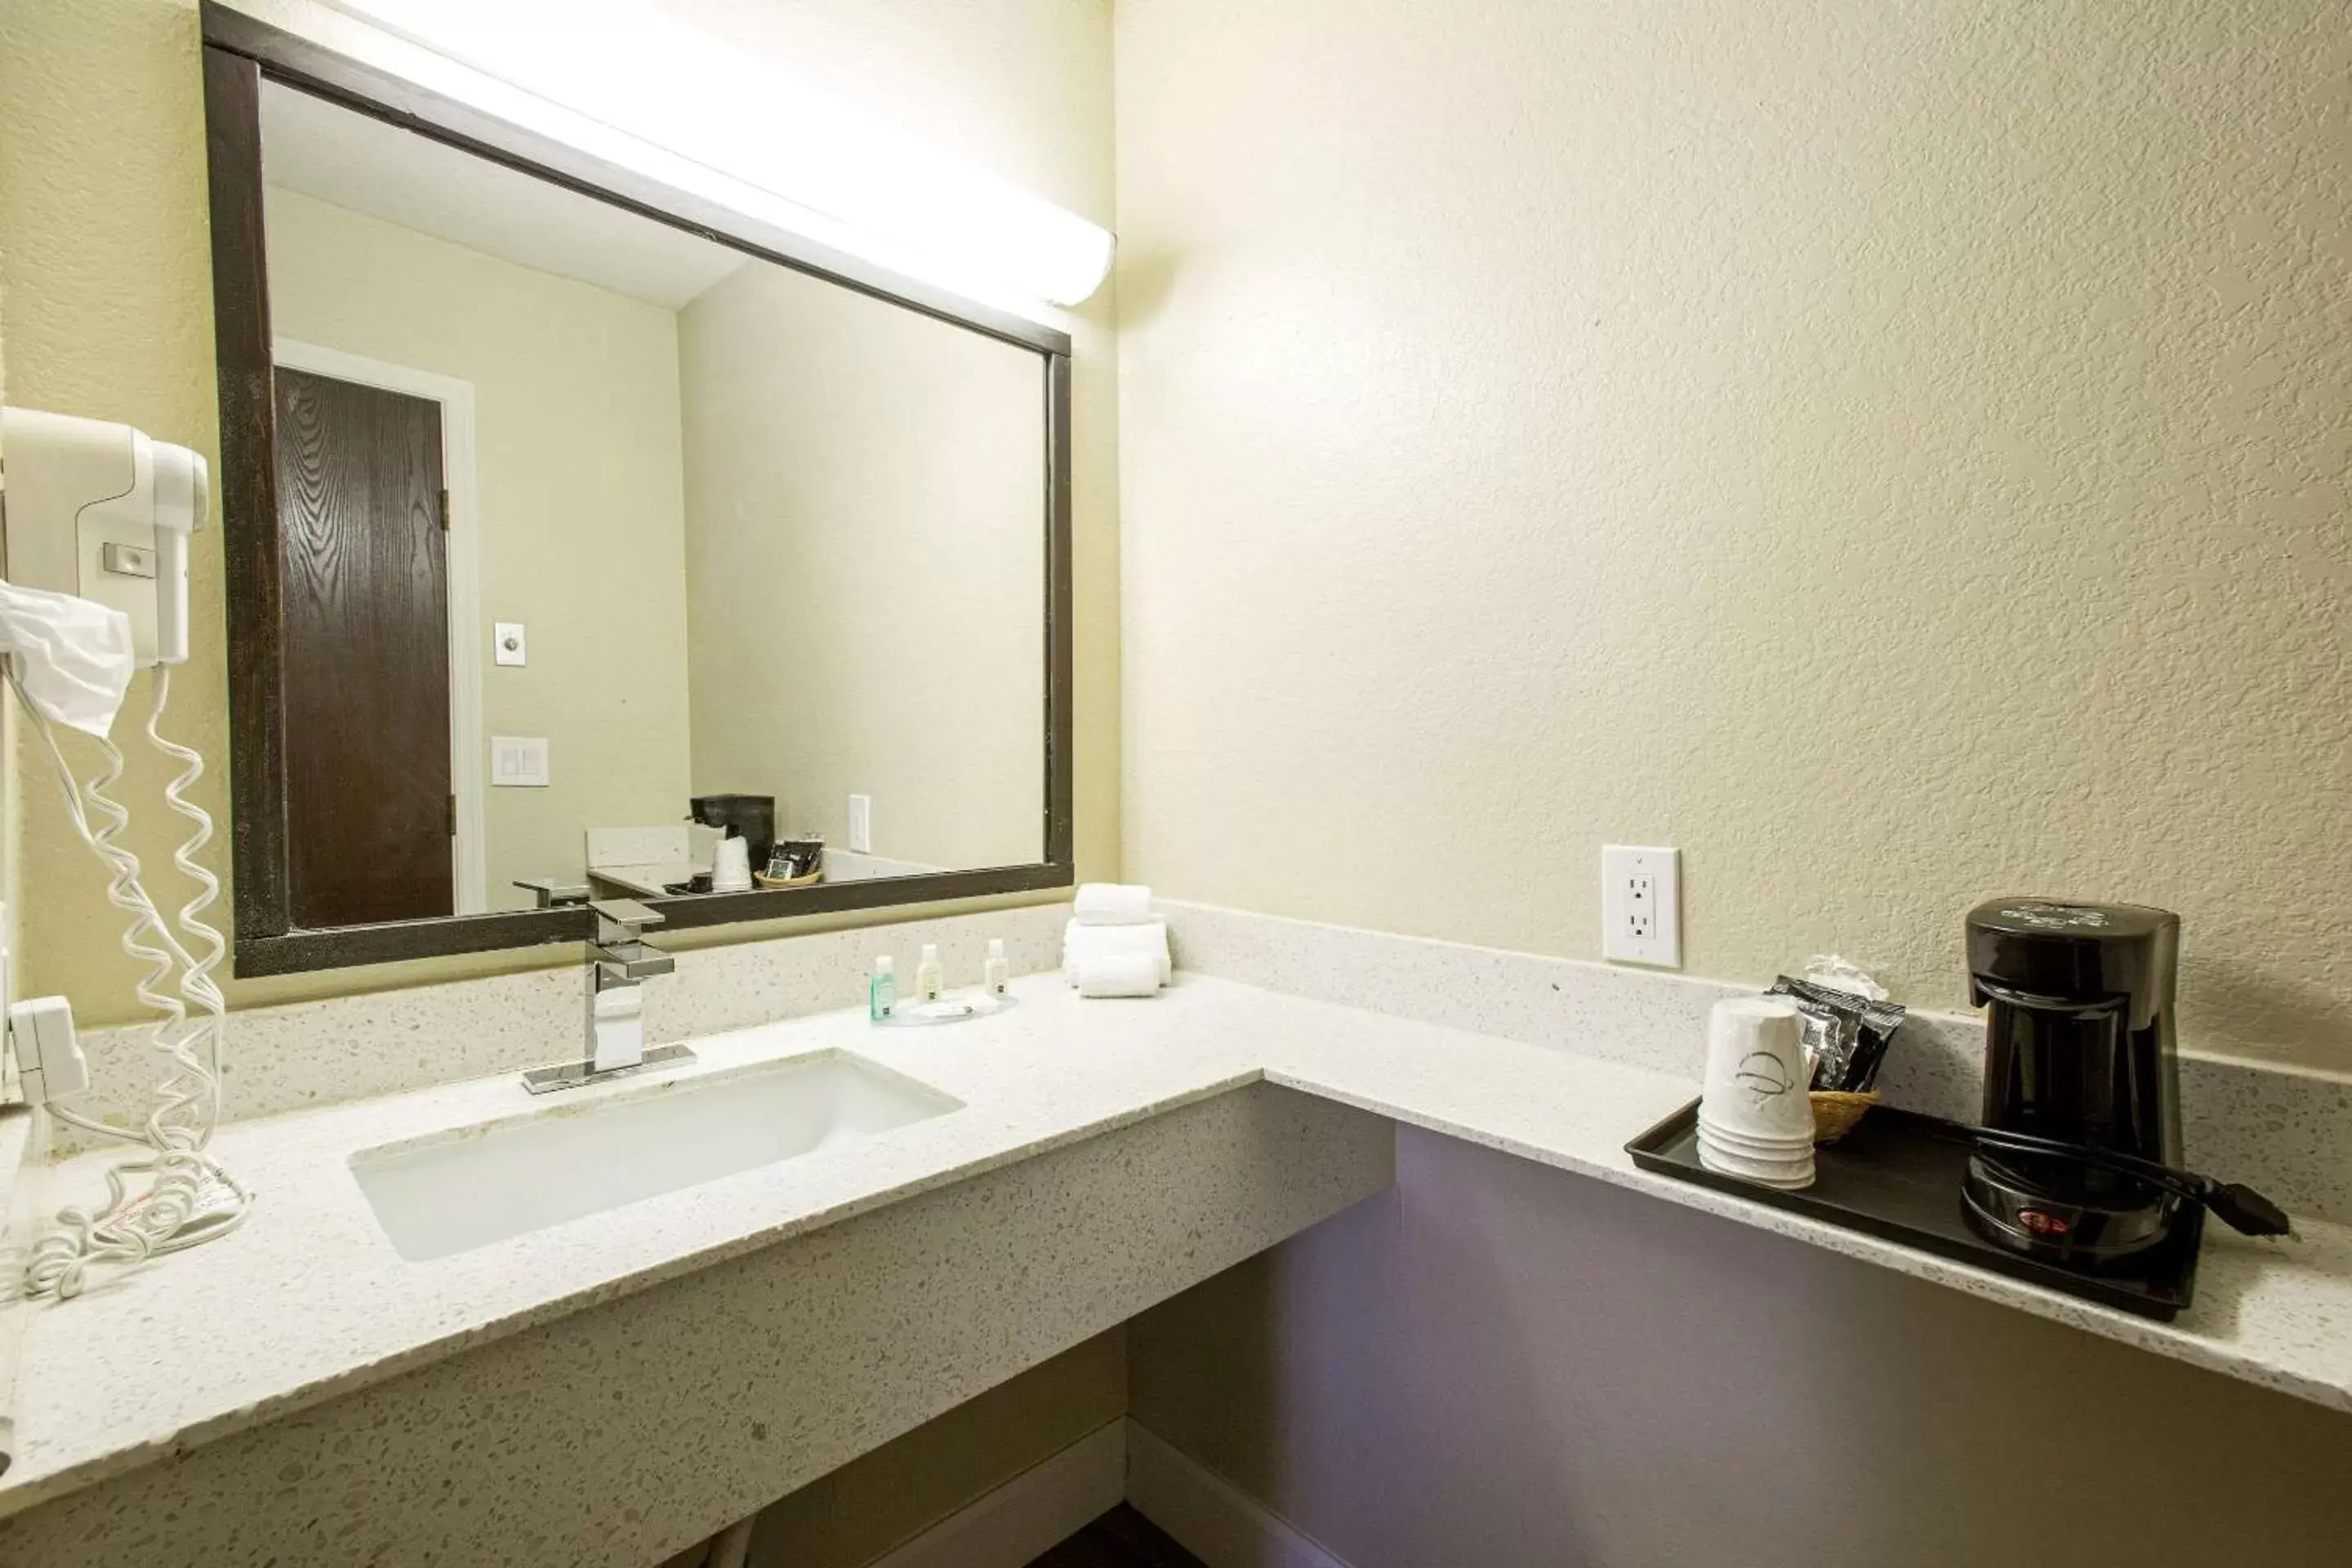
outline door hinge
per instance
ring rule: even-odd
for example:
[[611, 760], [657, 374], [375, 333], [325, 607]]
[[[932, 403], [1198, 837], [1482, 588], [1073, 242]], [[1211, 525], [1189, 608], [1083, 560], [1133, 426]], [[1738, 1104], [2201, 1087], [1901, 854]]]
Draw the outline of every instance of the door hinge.
[[455, 837], [457, 833], [457, 798], [453, 793], [446, 797], [446, 832], [449, 837]]
[[446, 533], [449, 531], [451, 524], [450, 492], [445, 488], [438, 490], [438, 512], [441, 530]]

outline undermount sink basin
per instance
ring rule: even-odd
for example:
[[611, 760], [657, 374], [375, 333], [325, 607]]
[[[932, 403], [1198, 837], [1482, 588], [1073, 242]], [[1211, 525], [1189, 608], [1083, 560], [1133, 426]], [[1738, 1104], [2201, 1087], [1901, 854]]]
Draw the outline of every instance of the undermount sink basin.
[[358, 1152], [350, 1169], [400, 1256], [414, 1262], [433, 1259], [766, 1165], [803, 1156], [959, 1110], [963, 1102], [846, 1051], [829, 1049], [759, 1066], [694, 1078]]

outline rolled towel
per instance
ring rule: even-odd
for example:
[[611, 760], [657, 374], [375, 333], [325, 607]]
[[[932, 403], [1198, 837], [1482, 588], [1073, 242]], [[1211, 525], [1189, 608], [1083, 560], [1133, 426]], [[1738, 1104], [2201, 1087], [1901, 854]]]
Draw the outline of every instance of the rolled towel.
[[1069, 984], [1078, 984], [1080, 963], [1087, 958], [1139, 952], [1153, 959], [1160, 984], [1166, 984], [1172, 976], [1172, 963], [1164, 921], [1157, 920], [1141, 924], [1101, 927], [1083, 926], [1075, 918], [1065, 924], [1063, 972]]
[[1079, 885], [1074, 897], [1074, 915], [1078, 924], [1091, 926], [1112, 926], [1143, 924], [1154, 920], [1150, 889], [1147, 885], [1096, 884]]
[[1079, 961], [1077, 988], [1082, 998], [1145, 997], [1156, 995], [1161, 986], [1158, 968], [1150, 954], [1143, 952], [1114, 952], [1088, 956]]

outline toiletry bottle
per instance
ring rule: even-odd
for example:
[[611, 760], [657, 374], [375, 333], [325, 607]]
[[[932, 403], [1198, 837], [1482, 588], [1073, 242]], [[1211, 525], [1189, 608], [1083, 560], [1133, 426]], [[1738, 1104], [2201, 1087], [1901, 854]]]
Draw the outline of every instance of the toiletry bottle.
[[1003, 939], [996, 938], [989, 940], [984, 968], [984, 985], [988, 995], [1002, 999], [1007, 994], [1009, 987], [1009, 965]]
[[897, 991], [894, 959], [886, 953], [877, 957], [869, 984], [869, 1019], [877, 1022], [887, 1020], [896, 1015]]
[[936, 944], [923, 944], [917, 971], [916, 986], [919, 1000], [925, 1003], [936, 1002], [941, 998], [944, 990], [942, 970]]

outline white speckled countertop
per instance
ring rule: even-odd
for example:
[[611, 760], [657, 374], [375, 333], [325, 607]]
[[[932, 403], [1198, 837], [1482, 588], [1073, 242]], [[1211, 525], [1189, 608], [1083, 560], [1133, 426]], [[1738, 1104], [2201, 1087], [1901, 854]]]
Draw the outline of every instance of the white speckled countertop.
[[[21, 1337], [33, 1309], [20, 1292], [26, 1255], [38, 1223], [40, 1208], [48, 1188], [35, 1160], [32, 1112], [22, 1105], [0, 1106], [0, 1454], [11, 1454], [16, 1447], [14, 1411]], [[14, 1073], [0, 1063], [0, 1088], [14, 1084]]]
[[[994, 1017], [940, 1029], [880, 1030], [843, 1011], [697, 1040], [699, 1074], [830, 1047], [846, 1047], [960, 1098], [961, 1111], [431, 1262], [403, 1261], [379, 1229], [347, 1166], [354, 1152], [444, 1129], [557, 1108], [525, 1095], [512, 1074], [226, 1127], [215, 1151], [261, 1198], [239, 1235], [34, 1311], [27, 1328], [16, 1415], [21, 1449], [0, 1488], [0, 1515], [489, 1340], [891, 1203], [1262, 1079], [1780, 1232], [2331, 1406], [2352, 1412], [2352, 1228], [2312, 1223], [2288, 1246], [2249, 1242], [2210, 1226], [2194, 1310], [2160, 1324], [1802, 1216], [1634, 1168], [1622, 1144], [1695, 1096], [1693, 1081], [1554, 1047], [1526, 1045], [1190, 974], [1153, 1002], [1080, 1002], [1052, 974], [1015, 982], [1023, 1005]], [[642, 1077], [564, 1095], [562, 1109], [644, 1091], [660, 1078]], [[98, 1165], [89, 1157], [58, 1172], [60, 1195], [96, 1185]]]

